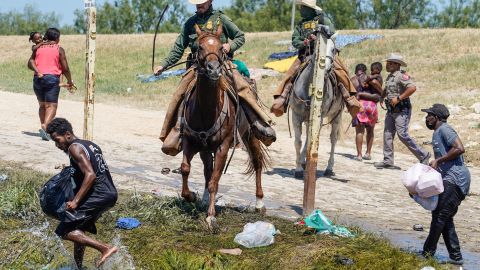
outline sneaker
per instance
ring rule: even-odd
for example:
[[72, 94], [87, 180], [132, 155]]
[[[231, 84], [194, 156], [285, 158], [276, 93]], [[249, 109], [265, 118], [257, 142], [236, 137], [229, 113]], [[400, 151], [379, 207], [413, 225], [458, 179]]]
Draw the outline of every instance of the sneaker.
[[375, 162], [374, 165], [374, 167], [379, 168], [385, 168], [387, 169], [396, 167], [394, 165], [388, 164], [384, 162]]
[[50, 140], [50, 136], [47, 134], [45, 130], [41, 129], [39, 129], [40, 137], [43, 139], [41, 140], [48, 141]]
[[463, 265], [464, 262], [462, 258], [458, 259], [453, 259], [449, 258], [449, 259], [445, 261], [442, 261], [439, 263], [444, 264], [460, 265]]
[[449, 259], [448, 262], [449, 264], [458, 265], [463, 265], [464, 262], [463, 259], [456, 259], [458, 260]]
[[429, 160], [431, 156], [430, 152], [428, 152], [426, 157], [422, 160], [419, 162], [425, 165], [429, 165]]

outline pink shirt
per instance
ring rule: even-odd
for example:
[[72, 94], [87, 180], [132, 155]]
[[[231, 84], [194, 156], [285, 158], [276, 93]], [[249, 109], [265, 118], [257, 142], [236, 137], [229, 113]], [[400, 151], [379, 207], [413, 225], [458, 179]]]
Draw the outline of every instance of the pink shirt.
[[59, 44], [54, 44], [52, 45], [44, 45], [38, 48], [36, 52], [35, 61], [36, 66], [40, 73], [44, 74], [61, 75], [62, 73], [62, 69], [60, 63]]

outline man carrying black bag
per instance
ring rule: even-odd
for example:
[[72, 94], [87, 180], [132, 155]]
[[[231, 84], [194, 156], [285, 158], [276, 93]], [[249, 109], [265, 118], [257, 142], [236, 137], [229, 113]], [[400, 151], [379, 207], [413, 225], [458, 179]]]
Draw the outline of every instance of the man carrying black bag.
[[92, 142], [78, 139], [74, 134], [71, 124], [65, 119], [61, 118], [56, 118], [47, 126], [47, 132], [55, 142], [57, 147], [69, 155], [71, 165], [75, 170], [73, 177], [75, 185], [73, 190], [75, 195], [72, 200], [66, 203], [65, 211], [65, 215], [55, 231], [55, 233], [64, 239], [74, 242], [74, 256], [78, 269], [82, 268], [85, 246], [91, 247], [97, 250], [102, 254], [100, 259], [95, 266], [100, 267], [111, 255], [118, 251], [118, 248], [98, 241], [87, 236], [85, 232], [96, 234], [97, 230], [95, 224], [101, 214], [114, 206], [117, 200], [117, 192], [112, 180], [108, 167], [103, 157], [102, 151], [97, 145]]

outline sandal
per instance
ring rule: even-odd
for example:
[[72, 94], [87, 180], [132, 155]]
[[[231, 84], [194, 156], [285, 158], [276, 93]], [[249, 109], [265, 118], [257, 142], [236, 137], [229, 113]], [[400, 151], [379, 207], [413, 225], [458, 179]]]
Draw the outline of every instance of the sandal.
[[369, 155], [364, 155], [363, 158], [365, 160], [371, 160], [371, 156]]

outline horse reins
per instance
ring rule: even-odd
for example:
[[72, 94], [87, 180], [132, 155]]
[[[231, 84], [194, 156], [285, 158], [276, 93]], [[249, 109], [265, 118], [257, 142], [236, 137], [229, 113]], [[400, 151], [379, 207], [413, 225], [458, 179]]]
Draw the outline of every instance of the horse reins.
[[235, 117], [234, 128], [234, 138], [233, 149], [229, 159], [226, 165], [224, 170], [224, 174], [226, 174], [227, 170], [234, 155], [237, 143], [238, 124], [240, 117], [239, 119], [240, 106], [239, 97], [237, 91], [236, 92], [237, 87], [235, 77], [234, 77], [231, 65], [228, 68], [226, 64], [225, 64], [227, 75], [231, 78], [235, 91], [233, 91], [237, 104]]

